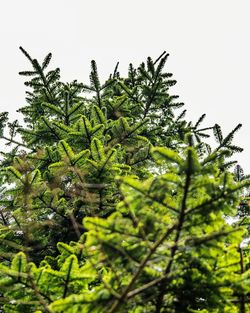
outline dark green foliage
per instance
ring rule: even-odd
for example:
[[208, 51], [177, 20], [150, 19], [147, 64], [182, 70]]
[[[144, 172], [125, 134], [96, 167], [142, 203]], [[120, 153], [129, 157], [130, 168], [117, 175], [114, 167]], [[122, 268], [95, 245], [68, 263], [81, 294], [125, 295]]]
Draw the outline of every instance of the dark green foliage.
[[[233, 176], [227, 169], [235, 163], [229, 158], [242, 149], [232, 143], [234, 135], [240, 128], [240, 124], [224, 137], [219, 125], [203, 127], [204, 113], [195, 124], [185, 120], [185, 110], [177, 111], [184, 105], [168, 90], [177, 82], [164, 69], [168, 56], [165, 52], [155, 60], [149, 58], [136, 69], [130, 63], [127, 77], [120, 77], [117, 65], [107, 81], [102, 83], [99, 77], [95, 61], [91, 62], [90, 84], [60, 82], [60, 69], [48, 70], [52, 55], [48, 54], [41, 64], [24, 50], [20, 48], [31, 64], [32, 70], [19, 72], [28, 79], [25, 85], [31, 88], [27, 93], [26, 106], [18, 110], [24, 115], [24, 126], [16, 122], [8, 123], [7, 112], [0, 115], [1, 129], [0, 135], [13, 150], [2, 153], [1, 169], [0, 230], [0, 285], [2, 296], [0, 301], [4, 312], [96, 313], [108, 312], [151, 313], [176, 312], [245, 313], [249, 311], [249, 295], [250, 289], [248, 243], [248, 215], [241, 208], [243, 202], [247, 205], [247, 198], [240, 199], [249, 186], [248, 178], [238, 165]], [[213, 150], [205, 139], [213, 134], [218, 145]], [[7, 125], [10, 134], [5, 137], [4, 130]], [[227, 218], [235, 219], [234, 223], [228, 224]]]

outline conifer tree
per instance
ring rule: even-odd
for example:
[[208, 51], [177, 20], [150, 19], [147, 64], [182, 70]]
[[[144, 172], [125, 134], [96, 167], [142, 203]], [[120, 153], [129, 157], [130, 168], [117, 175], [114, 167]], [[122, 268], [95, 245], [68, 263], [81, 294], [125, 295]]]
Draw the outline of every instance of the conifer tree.
[[[149, 151], [152, 144], [158, 142], [162, 145], [168, 144], [175, 147], [183, 141], [184, 134], [192, 128], [197, 138], [205, 135], [196, 130], [201, 120], [193, 127], [182, 121], [183, 113], [175, 120], [173, 111], [184, 104], [174, 102], [176, 96], [169, 96], [167, 89], [176, 82], [168, 78], [172, 75], [162, 71], [168, 55], [163, 54], [154, 62], [148, 57], [146, 71], [143, 62], [137, 71], [130, 65], [127, 79], [120, 78], [116, 68], [114, 72], [104, 84], [100, 83], [96, 63], [91, 61], [90, 85], [74, 82], [67, 84], [60, 82], [60, 69], [48, 70], [51, 54], [47, 55], [41, 65], [22, 48], [20, 48], [32, 66], [32, 71], [23, 71], [19, 74], [28, 78], [24, 85], [32, 88], [32, 92], [28, 90], [26, 100], [28, 105], [18, 110], [23, 114], [25, 125], [20, 126], [17, 121], [8, 124], [10, 136], [1, 136], [10, 144], [14, 144], [15, 148], [9, 153], [4, 153], [3, 166], [5, 183], [15, 183], [14, 188], [8, 188], [2, 192], [3, 217], [11, 222], [13, 231], [9, 236], [18, 244], [24, 240], [31, 249], [30, 256], [39, 260], [44, 256], [55, 251], [55, 246], [59, 238], [64, 241], [76, 240], [83, 233], [82, 220], [83, 216], [107, 216], [114, 211], [115, 206], [120, 197], [117, 185], [114, 179], [116, 175], [134, 174], [141, 178], [146, 178], [152, 174], [147, 170], [152, 162]], [[94, 93], [92, 100], [83, 96], [86, 91]], [[7, 117], [4, 112], [2, 126], [6, 125]], [[166, 129], [166, 134], [160, 142], [163, 130]], [[168, 122], [163, 122], [163, 114]], [[16, 135], [22, 138], [16, 141]], [[4, 226], [9, 228], [9, 222]], [[154, 114], [158, 111], [158, 117]]]
[[[91, 62], [90, 84], [74, 82], [68, 83], [61, 82], [59, 69], [47, 70], [52, 56], [48, 54], [41, 64], [20, 48], [31, 64], [32, 70], [19, 72], [29, 80], [24, 84], [32, 89], [27, 92], [26, 105], [18, 111], [24, 116], [24, 126], [16, 121], [9, 123], [6, 111], [0, 115], [1, 130], [0, 135], [13, 150], [3, 153], [0, 179], [3, 187], [1, 191], [0, 272], [1, 301], [4, 312], [67, 312], [125, 312], [135, 313], [190, 312], [248, 312], [250, 284], [249, 275], [249, 257], [246, 243], [248, 220], [228, 225], [226, 217], [236, 215], [242, 190], [248, 187], [249, 182], [237, 166], [235, 175], [228, 170], [235, 162], [231, 160], [232, 155], [243, 150], [232, 143], [234, 135], [242, 125], [238, 125], [225, 137], [220, 126], [202, 127], [205, 114], [195, 123], [185, 121], [185, 110], [175, 114], [184, 104], [177, 102], [177, 96], [170, 95], [169, 88], [176, 83], [164, 69], [168, 56], [165, 52], [155, 61], [149, 58], [136, 69], [130, 64], [127, 78], [120, 77], [117, 66], [106, 82], [101, 83], [95, 61]], [[213, 150], [205, 140], [212, 132], [218, 145]], [[93, 97], [85, 97], [86, 92], [91, 93]]]

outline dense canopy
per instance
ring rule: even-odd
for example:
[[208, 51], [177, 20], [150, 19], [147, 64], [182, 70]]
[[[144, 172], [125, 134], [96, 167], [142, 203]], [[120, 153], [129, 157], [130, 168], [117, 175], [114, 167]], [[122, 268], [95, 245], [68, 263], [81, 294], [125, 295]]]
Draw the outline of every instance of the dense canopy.
[[[0, 211], [0, 305], [2, 312], [97, 313], [150, 313], [183, 313], [187, 312], [218, 313], [250, 313], [250, 291], [248, 238], [249, 234], [248, 178], [238, 164], [232, 172], [234, 153], [243, 150], [232, 142], [234, 135], [242, 125], [238, 125], [227, 135], [223, 135], [220, 125], [203, 126], [205, 114], [196, 122], [190, 122], [185, 119], [185, 111], [177, 96], [171, 94], [170, 89], [176, 82], [164, 68], [168, 57], [165, 51], [155, 61], [150, 57], [136, 69], [130, 63], [127, 77], [121, 77], [117, 65], [104, 84], [99, 80], [96, 62], [91, 62], [90, 83], [86, 84], [77, 82], [63, 83], [60, 79], [60, 69], [48, 70], [52, 55], [48, 54], [41, 64], [24, 50], [20, 48], [31, 64], [31, 70], [20, 72], [27, 80], [26, 105], [18, 110], [23, 115], [23, 122], [9, 122], [7, 112], [0, 114], [0, 135], [9, 148], [2, 151], [0, 178], [1, 184]], [[207, 140], [211, 135], [216, 143], [210, 146]]]

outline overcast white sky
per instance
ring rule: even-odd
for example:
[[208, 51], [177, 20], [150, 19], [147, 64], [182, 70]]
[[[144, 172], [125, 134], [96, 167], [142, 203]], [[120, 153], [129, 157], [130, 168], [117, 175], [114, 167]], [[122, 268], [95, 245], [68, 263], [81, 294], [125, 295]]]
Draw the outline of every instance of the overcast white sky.
[[29, 65], [17, 47], [21, 45], [35, 58], [42, 59], [49, 52], [53, 52], [53, 65], [61, 67], [62, 77], [66, 82], [75, 79], [88, 81], [90, 59], [96, 59], [102, 79], [111, 72], [117, 61], [120, 61], [120, 72], [125, 73], [130, 62], [137, 65], [148, 56], [155, 58], [165, 50], [170, 54], [167, 68], [178, 82], [172, 92], [179, 95], [188, 110], [188, 118], [195, 121], [201, 114], [207, 113], [207, 126], [218, 122], [226, 133], [239, 123], [243, 123], [243, 127], [236, 137], [234, 142], [244, 147], [244, 152], [236, 156], [246, 172], [250, 173], [250, 148], [249, 144], [250, 128], [249, 118], [250, 112], [249, 78], [250, 72], [250, 0], [244, 0], [103, 0], [7, 0], [0, 3], [0, 34], [1, 38], [0, 63], [0, 111], [9, 111], [12, 118], [16, 117], [15, 111], [24, 104], [24, 90], [23, 79], [17, 75], [19, 71], [29, 69]]

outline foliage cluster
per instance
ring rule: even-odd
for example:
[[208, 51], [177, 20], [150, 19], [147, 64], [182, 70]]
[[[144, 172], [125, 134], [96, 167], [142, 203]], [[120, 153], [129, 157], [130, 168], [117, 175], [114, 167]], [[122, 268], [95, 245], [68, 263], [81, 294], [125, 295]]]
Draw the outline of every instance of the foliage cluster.
[[[168, 55], [164, 52], [155, 61], [149, 58], [136, 69], [130, 63], [127, 77], [121, 77], [117, 67], [104, 84], [100, 82], [95, 61], [91, 62], [90, 84], [76, 82], [61, 83], [59, 69], [47, 70], [52, 56], [48, 54], [41, 64], [20, 48], [32, 65], [32, 70], [19, 72], [28, 79], [24, 84], [30, 88], [26, 95], [26, 105], [19, 110], [25, 120], [22, 126], [18, 121], [8, 122], [8, 114], [4, 111], [0, 116], [0, 135], [12, 149], [8, 152], [2, 151], [0, 179], [1, 183], [0, 214], [0, 301], [3, 312], [70, 313], [79, 312], [180, 313], [190, 312], [233, 313], [250, 313], [250, 266], [248, 248], [249, 224], [247, 197], [240, 202], [240, 198], [249, 185], [248, 179], [237, 164], [234, 174], [229, 168], [236, 163], [230, 157], [243, 149], [233, 144], [234, 135], [242, 125], [238, 125], [225, 137], [218, 123], [207, 128], [202, 126], [205, 114], [195, 123], [185, 121], [185, 111], [179, 111], [183, 105], [176, 96], [170, 94], [170, 87], [177, 83], [164, 69]], [[213, 149], [205, 139], [212, 134], [218, 143]]]

